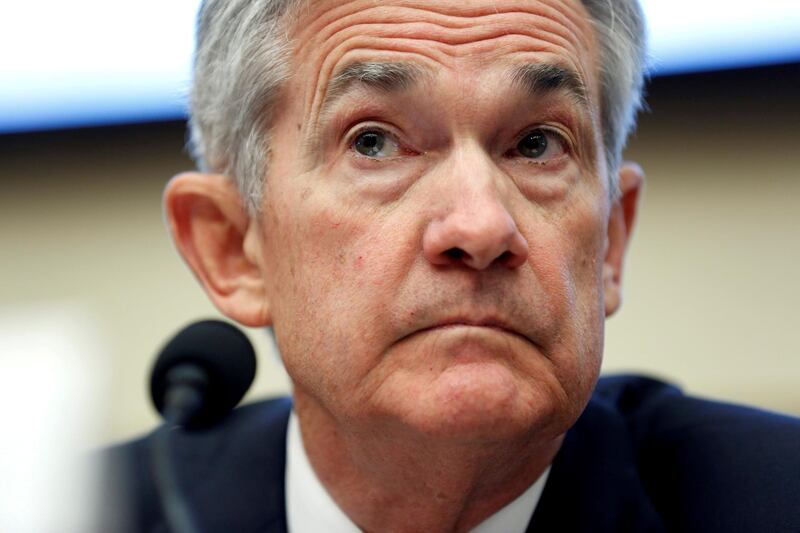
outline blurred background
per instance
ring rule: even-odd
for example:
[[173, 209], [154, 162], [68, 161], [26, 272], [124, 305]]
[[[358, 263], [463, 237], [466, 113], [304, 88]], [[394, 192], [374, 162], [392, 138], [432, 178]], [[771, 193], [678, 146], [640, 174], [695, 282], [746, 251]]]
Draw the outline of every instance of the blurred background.
[[[195, 1], [83, 2], [3, 2], [0, 24], [0, 286], [0, 412], [7, 430], [20, 438], [4, 438], [0, 450], [0, 477], [8, 482], [0, 490], [0, 530], [39, 531], [26, 498], [75, 473], [66, 451], [81, 451], [141, 434], [158, 422], [147, 393], [148, 372], [158, 348], [180, 327], [198, 318], [219, 317], [171, 245], [161, 215], [161, 193], [168, 177], [194, 166], [185, 153], [184, 96], [188, 85]], [[649, 106], [626, 153], [648, 171], [647, 188], [625, 275], [625, 301], [621, 312], [608, 322], [605, 372], [638, 371], [673, 381], [692, 393], [800, 415], [800, 268], [800, 1], [747, 2], [644, 1], [651, 22], [653, 71], [647, 99]], [[259, 374], [247, 399], [287, 393], [289, 384], [264, 331], [250, 330], [259, 355]]]

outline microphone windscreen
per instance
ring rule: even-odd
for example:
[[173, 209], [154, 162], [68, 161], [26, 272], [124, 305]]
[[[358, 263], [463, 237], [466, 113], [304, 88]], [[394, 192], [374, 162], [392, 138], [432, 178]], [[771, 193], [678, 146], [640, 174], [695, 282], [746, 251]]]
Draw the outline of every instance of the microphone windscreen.
[[235, 407], [244, 395], [254, 379], [256, 367], [256, 359], [253, 347], [246, 335], [232, 324], [216, 320], [206, 320], [191, 324], [174, 336], [163, 348], [156, 361], [151, 374], [150, 386], [152, 399], [158, 411], [163, 415], [167, 391], [171, 385], [169, 377], [170, 371], [180, 365], [191, 365], [201, 370], [205, 381], [203, 405], [192, 419], [191, 426], [198, 427], [212, 424], [224, 416]]

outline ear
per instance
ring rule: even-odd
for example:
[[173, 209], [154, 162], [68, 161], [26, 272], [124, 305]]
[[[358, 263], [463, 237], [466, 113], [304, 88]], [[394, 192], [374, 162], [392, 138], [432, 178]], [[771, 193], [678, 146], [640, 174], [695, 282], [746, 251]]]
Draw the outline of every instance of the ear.
[[621, 281], [626, 249], [631, 237], [637, 213], [640, 194], [643, 188], [644, 178], [643, 170], [636, 163], [625, 162], [620, 166], [619, 175], [620, 196], [612, 206], [608, 222], [607, 247], [603, 270], [605, 309], [606, 317], [610, 316], [620, 307], [622, 296], [622, 288]]
[[222, 175], [198, 173], [182, 173], [171, 179], [164, 192], [164, 206], [166, 218], [176, 247], [215, 305], [225, 315], [247, 326], [256, 327], [271, 325], [271, 320], [260, 260], [260, 242], [258, 224], [248, 216], [240, 195], [232, 180]]

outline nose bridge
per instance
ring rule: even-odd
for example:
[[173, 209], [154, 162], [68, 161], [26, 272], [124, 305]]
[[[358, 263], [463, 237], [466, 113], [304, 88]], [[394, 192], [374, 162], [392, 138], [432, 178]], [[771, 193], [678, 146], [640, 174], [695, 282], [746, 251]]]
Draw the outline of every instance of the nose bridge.
[[474, 142], [465, 142], [463, 146], [457, 146], [442, 171], [444, 175], [439, 181], [444, 187], [443, 196], [450, 201], [444, 202], [444, 214], [455, 214], [459, 213], [476, 214], [479, 210], [492, 207], [498, 207], [494, 204], [501, 202], [497, 172], [489, 158]]
[[476, 142], [466, 142], [461, 146], [456, 147], [437, 178], [440, 209], [427, 228], [423, 244], [426, 256], [433, 264], [462, 264], [474, 269], [483, 270], [496, 263], [511, 267], [520, 266], [527, 258], [528, 246], [518, 227], [508, 204], [509, 200], [503, 177], [491, 158]]
[[445, 218], [451, 218], [464, 231], [478, 237], [489, 238], [509, 224], [515, 224], [502, 193], [502, 184], [494, 164], [477, 149], [471, 147], [463, 150], [454, 159], [451, 175], [452, 190], [448, 192], [452, 202], [445, 211]]

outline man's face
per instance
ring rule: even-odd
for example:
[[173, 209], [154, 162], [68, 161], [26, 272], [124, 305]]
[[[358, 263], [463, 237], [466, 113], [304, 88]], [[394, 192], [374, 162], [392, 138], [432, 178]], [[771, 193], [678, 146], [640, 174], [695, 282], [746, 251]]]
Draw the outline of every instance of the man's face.
[[603, 265], [606, 254], [609, 194], [600, 141], [596, 47], [585, 10], [578, 0], [472, 1], [339, 1], [316, 1], [301, 10], [294, 26], [293, 77], [286, 83], [273, 133], [257, 251], [280, 349], [299, 396], [313, 399], [338, 420], [375, 429], [376, 421], [413, 428], [425, 434], [471, 439], [535, 433], [555, 436], [565, 431], [581, 411], [594, 385], [601, 361], [604, 316]]

